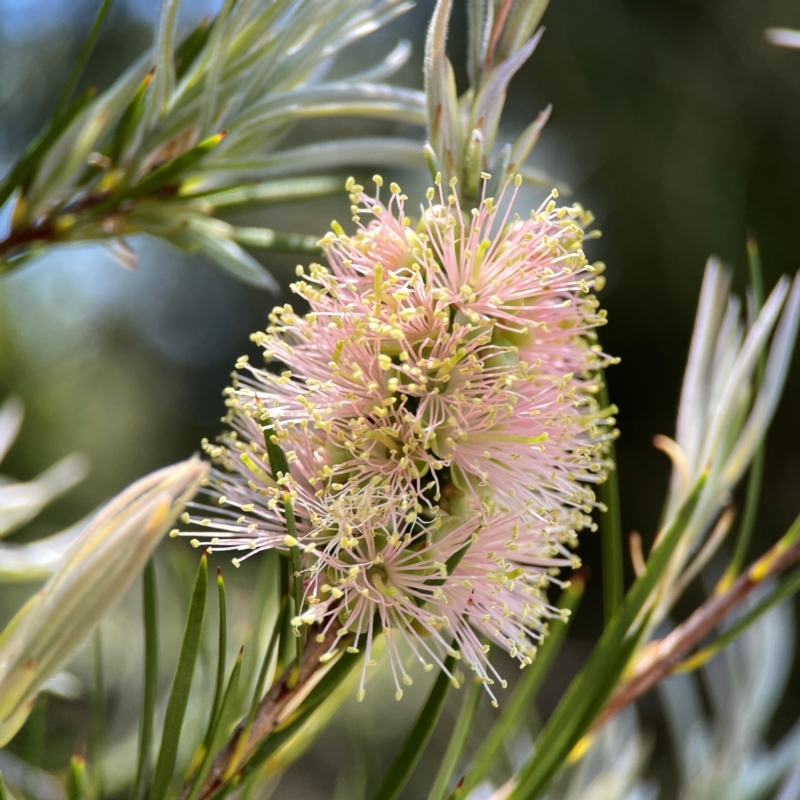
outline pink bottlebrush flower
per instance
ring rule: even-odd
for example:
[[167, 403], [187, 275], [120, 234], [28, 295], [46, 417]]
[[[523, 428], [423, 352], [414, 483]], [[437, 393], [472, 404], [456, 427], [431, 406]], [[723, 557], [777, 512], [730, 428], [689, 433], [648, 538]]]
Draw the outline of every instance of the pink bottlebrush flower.
[[[303, 317], [287, 306], [274, 309], [267, 332], [253, 335], [268, 357], [286, 367], [279, 373], [253, 367], [243, 358], [226, 397], [232, 431], [207, 449], [217, 464], [210, 493], [215, 502], [190, 520], [209, 528], [211, 548], [252, 552], [300, 547], [306, 600], [296, 622], [335, 625], [369, 656], [377, 627], [385, 632], [396, 682], [409, 680], [395, 649], [400, 635], [424, 662], [442, 664], [443, 654], [455, 649], [489, 686], [493, 673], [477, 630], [527, 664], [555, 609], [548, 604], [545, 589], [562, 567], [573, 566], [577, 531], [590, 526], [594, 496], [588, 484], [604, 479], [605, 444], [613, 434], [611, 410], [597, 407], [597, 371], [612, 362], [597, 346], [594, 329], [606, 321], [591, 291], [601, 286], [602, 265], [588, 263], [581, 247], [590, 217], [579, 207], [557, 208], [552, 197], [525, 221], [510, 212], [517, 188], [506, 201], [483, 197], [480, 207], [465, 215], [454, 197], [432, 189], [416, 225], [405, 215], [406, 198], [393, 183], [387, 206], [351, 181], [347, 182], [358, 232], [350, 237], [336, 224], [323, 242], [330, 267], [315, 265], [292, 287], [311, 307]], [[264, 435], [286, 452], [290, 474], [272, 475]], [[290, 497], [297, 520], [296, 536], [287, 538], [283, 512]]]

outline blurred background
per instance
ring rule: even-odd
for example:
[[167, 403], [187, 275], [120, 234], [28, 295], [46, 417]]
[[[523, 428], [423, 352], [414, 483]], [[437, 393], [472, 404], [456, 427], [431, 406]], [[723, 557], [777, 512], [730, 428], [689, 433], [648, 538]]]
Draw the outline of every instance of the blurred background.
[[[746, 282], [745, 234], [752, 230], [760, 243], [767, 285], [800, 267], [795, 240], [800, 216], [800, 52], [776, 49], [763, 40], [765, 26], [800, 27], [800, 4], [787, 0], [554, 0], [544, 19], [547, 31], [536, 53], [513, 82], [503, 124], [510, 138], [549, 102], [554, 113], [531, 159], [531, 165], [573, 188], [574, 198], [593, 211], [604, 236], [592, 245], [591, 257], [608, 263], [608, 284], [602, 296], [611, 322], [602, 332], [603, 347], [623, 360], [608, 375], [612, 399], [620, 408], [618, 453], [624, 531], [640, 531], [647, 543], [655, 534], [669, 471], [668, 460], [651, 446], [654, 433], [671, 434], [704, 262], [713, 253], [732, 267], [740, 290]], [[27, 479], [73, 449], [87, 453], [93, 465], [90, 477], [18, 535], [18, 540], [46, 535], [70, 524], [145, 472], [197, 452], [201, 436], [215, 437], [223, 410], [221, 394], [237, 356], [250, 351], [249, 333], [264, 327], [270, 307], [285, 300], [242, 285], [201, 259], [185, 257], [154, 241], [139, 241], [139, 268], [126, 272], [99, 248], [59, 249], [0, 282], [0, 396], [19, 395], [28, 411], [23, 433], [3, 466], [3, 472]], [[96, 9], [96, 0], [0, 0], [0, 163], [9, 166], [47, 119]], [[273, 797], [323, 798], [348, 796], [348, 779], [388, 764], [426, 688], [422, 679], [410, 698], [397, 706], [378, 678], [364, 705], [352, 707], [284, 777]], [[134, 589], [103, 628], [110, 743], [122, 771], [132, 766], [140, 689], [139, 594]], [[766, 480], [752, 555], [761, 552], [784, 532], [800, 508], [800, 361], [797, 357], [768, 444]], [[106, 23], [84, 81], [104, 88], [152, 42], [158, 0], [119, 0]], [[54, 701], [34, 715], [9, 749], [53, 771], [65, 769], [71, 750], [88, 746], [87, 700], [70, 703]], [[540, 697], [540, 711], [546, 715], [602, 626], [599, 540], [586, 533], [579, 553], [593, 574], [561, 663]], [[420, 0], [415, 9], [347, 53], [336, 70], [374, 62], [400, 38], [411, 39], [415, 54], [394, 80], [421, 88], [421, 52], [432, 1]], [[161, 636], [174, 654], [182, 625], [180, 614], [197, 554], [183, 542], [164, 544], [160, 574], [165, 610]], [[333, 218], [348, 219], [345, 192], [339, 196], [258, 213], [258, 225], [322, 235]], [[248, 606], [258, 599], [259, 568], [250, 564], [235, 575], [224, 557], [217, 559], [236, 588], [233, 613], [239, 617], [239, 638], [247, 638]], [[355, 121], [334, 126], [316, 122], [298, 128], [292, 143], [359, 132], [408, 133], [386, 123]], [[641, 704], [642, 717], [655, 735], [654, 775], [669, 784], [672, 754], [659, 722], [658, 703], [650, 697]], [[449, 52], [464, 86], [465, 3], [456, 3]], [[800, 673], [795, 666], [795, 679], [770, 733], [777, 738], [798, 718]], [[291, 280], [297, 257], [270, 255], [262, 259], [285, 288]], [[6, 621], [31, 588], [3, 586], [0, 613]], [[183, 20], [187, 25], [218, 7], [216, 0], [183, 0]], [[429, 774], [446, 745], [446, 719], [421, 765]], [[425, 174], [393, 174], [411, 197], [422, 197]], [[354, 759], [352, 741], [370, 742], [375, 752], [363, 764]], [[88, 683], [88, 660], [84, 655], [72, 667]], [[165, 689], [174, 664], [162, 663]], [[478, 724], [488, 723], [492, 711], [486, 703]], [[543, 195], [530, 192], [525, 202], [535, 206]], [[404, 797], [419, 797], [413, 782]]]

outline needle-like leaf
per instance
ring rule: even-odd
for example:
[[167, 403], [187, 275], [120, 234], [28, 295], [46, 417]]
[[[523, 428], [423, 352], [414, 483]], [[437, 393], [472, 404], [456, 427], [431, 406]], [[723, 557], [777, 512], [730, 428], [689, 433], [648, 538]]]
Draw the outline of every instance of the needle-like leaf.
[[[554, 624], [540, 648], [532, 665], [526, 668], [512, 694], [503, 704], [500, 715], [484, 738], [479, 749], [468, 770], [463, 784], [452, 794], [453, 798], [465, 797], [483, 778], [508, 740], [516, 731], [530, 709], [530, 705], [560, 649], [566, 634], [568, 622]], [[564, 612], [569, 612], [571, 618], [583, 595], [585, 587], [584, 578], [579, 574], [572, 577], [569, 587], [564, 590], [559, 607]]]
[[399, 796], [415, 768], [431, 736], [441, 714], [447, 694], [453, 680], [450, 674], [455, 664], [455, 658], [449, 655], [443, 668], [437, 677], [422, 709], [385, 776], [381, 785], [373, 796], [373, 800], [394, 800]]
[[472, 727], [482, 692], [482, 684], [474, 679], [469, 681], [464, 693], [461, 708], [446, 751], [439, 768], [432, 788], [427, 800], [442, 800], [446, 795], [449, 784], [457, 769], [472, 732]]
[[154, 720], [157, 697], [158, 669], [158, 602], [155, 566], [151, 558], [145, 567], [142, 580], [144, 633], [145, 639], [142, 713], [140, 723], [139, 752], [137, 770], [131, 800], [143, 800], [151, 767]]
[[204, 553], [201, 558], [186, 622], [183, 639], [164, 722], [161, 745], [152, 785], [148, 800], [163, 800], [167, 792], [174, 768], [184, 718], [199, 648], [206, 602], [207, 584], [207, 557]]

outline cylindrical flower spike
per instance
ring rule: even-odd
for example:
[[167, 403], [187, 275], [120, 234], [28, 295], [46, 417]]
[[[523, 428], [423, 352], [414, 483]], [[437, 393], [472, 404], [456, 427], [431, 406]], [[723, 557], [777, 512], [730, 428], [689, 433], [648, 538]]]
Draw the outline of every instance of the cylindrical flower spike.
[[208, 467], [196, 457], [153, 473], [132, 485], [101, 509], [75, 542], [66, 561], [38, 593], [19, 611], [0, 636], [0, 745], [9, 741], [25, 721], [41, 685], [75, 652], [117, 599], [127, 590], [157, 545], [208, 474]]
[[[548, 604], [545, 591], [560, 569], [577, 563], [570, 551], [596, 502], [589, 485], [603, 480], [613, 410], [597, 407], [598, 371], [613, 361], [596, 344], [595, 328], [606, 321], [592, 292], [602, 286], [602, 264], [589, 264], [581, 248], [591, 217], [579, 207], [558, 208], [551, 197], [525, 221], [511, 212], [519, 180], [497, 202], [484, 195], [478, 208], [466, 214], [453, 194], [432, 188], [415, 224], [406, 214], [406, 198], [394, 183], [386, 206], [380, 200], [381, 179], [376, 176], [378, 191], [372, 198], [350, 179], [347, 184], [358, 232], [349, 237], [337, 223], [322, 242], [330, 266], [315, 265], [292, 287], [312, 308], [302, 317], [289, 306], [274, 309], [268, 330], [252, 338], [287, 369], [277, 374], [240, 362], [227, 398], [231, 431], [205, 448], [218, 465], [211, 481], [212, 504], [197, 506], [201, 514], [183, 518], [210, 529], [203, 545], [250, 554], [265, 549], [301, 548], [305, 602], [295, 622], [337, 627], [352, 648], [364, 648], [368, 667], [372, 639], [378, 630], [385, 632], [399, 697], [410, 678], [397, 652], [397, 637], [405, 639], [423, 664], [443, 664], [444, 653], [458, 651], [489, 687], [495, 678], [481, 634], [527, 665], [555, 610]], [[286, 537], [282, 497], [289, 491], [298, 521], [296, 537]], [[290, 474], [273, 471], [267, 444], [283, 448]]]

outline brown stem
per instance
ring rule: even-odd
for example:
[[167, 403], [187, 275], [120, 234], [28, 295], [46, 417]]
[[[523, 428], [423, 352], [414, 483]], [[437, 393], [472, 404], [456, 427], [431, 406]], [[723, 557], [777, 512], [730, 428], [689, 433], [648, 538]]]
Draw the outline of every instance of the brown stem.
[[764, 580], [777, 574], [800, 560], [800, 539], [786, 548], [780, 542], [736, 579], [728, 591], [710, 598], [687, 619], [664, 638], [650, 643], [644, 650], [636, 662], [628, 680], [619, 687], [595, 723], [595, 730], [602, 725], [672, 672], [690, 650], [715, 628], [732, 609], [740, 603]]
[[[241, 751], [239, 751], [239, 741], [242, 734], [242, 726], [238, 727], [229, 741], [216, 757], [209, 773], [198, 795], [196, 800], [207, 800], [219, 789], [235, 755], [239, 755], [239, 764], [244, 766], [262, 741], [275, 727], [281, 720], [283, 713], [293, 700], [305, 691], [308, 683], [320, 667], [320, 656], [327, 652], [337, 637], [338, 626], [331, 626], [322, 641], [318, 642], [315, 636], [309, 637], [305, 647], [296, 680], [291, 680], [294, 666], [287, 669], [280, 680], [275, 682], [260, 702], [253, 720], [248, 737]], [[185, 784], [179, 800], [186, 800], [192, 788], [192, 780]]]

